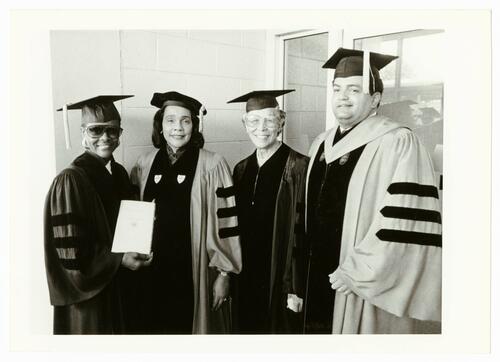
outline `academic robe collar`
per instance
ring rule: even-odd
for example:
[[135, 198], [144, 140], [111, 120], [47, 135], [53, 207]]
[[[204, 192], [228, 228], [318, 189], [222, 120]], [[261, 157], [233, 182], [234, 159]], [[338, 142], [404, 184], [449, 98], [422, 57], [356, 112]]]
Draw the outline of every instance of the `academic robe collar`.
[[[95, 154], [89, 151], [85, 151], [84, 153], [77, 157], [74, 161], [74, 163], [78, 166], [84, 167], [85, 166], [92, 167], [105, 168], [107, 161], [103, 159]], [[113, 155], [109, 161], [110, 162], [111, 162], [112, 167], [115, 162]]]
[[348, 134], [333, 145], [334, 138], [338, 127], [330, 130], [325, 137], [325, 157], [326, 163], [331, 163], [344, 155], [395, 129], [404, 127], [403, 125], [384, 116], [375, 115], [364, 120], [354, 127]]
[[286, 144], [282, 143], [278, 149], [276, 149], [274, 153], [260, 166], [258, 165], [257, 150], [257, 148], [254, 152], [250, 157], [251, 157], [251, 162], [258, 168], [256, 169], [262, 168], [266, 169], [267, 168], [272, 168], [273, 166], [277, 161], [278, 160], [283, 157], [286, 152], [287, 157], [290, 149]]
[[159, 152], [156, 157], [160, 157], [160, 161], [164, 169], [170, 169], [181, 170], [190, 169], [196, 165], [196, 161], [198, 157], [199, 152], [199, 148], [195, 147], [191, 145], [186, 147], [181, 150], [178, 150], [177, 155], [173, 156], [173, 152], [171, 148], [167, 145], [168, 146], [161, 147]]
[[116, 167], [116, 163], [113, 157], [110, 158], [112, 173], [110, 173], [106, 168], [106, 161], [98, 156], [89, 151], [85, 151], [85, 152], [76, 158], [73, 163], [75, 166], [83, 168], [91, 180], [94, 185], [99, 188], [104, 184], [112, 182], [114, 171]]

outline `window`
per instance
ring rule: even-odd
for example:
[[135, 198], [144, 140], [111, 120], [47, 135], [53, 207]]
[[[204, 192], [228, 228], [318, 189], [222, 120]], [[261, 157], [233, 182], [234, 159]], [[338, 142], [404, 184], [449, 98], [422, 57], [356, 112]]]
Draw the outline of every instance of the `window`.
[[443, 81], [442, 77], [444, 66], [443, 62], [444, 36], [444, 30], [416, 30], [391, 34], [359, 38], [354, 39], [354, 48], [395, 55], [400, 57], [380, 71], [385, 88], [379, 113], [404, 123], [409, 127], [414, 130], [426, 147], [433, 159], [436, 171], [442, 173], [443, 113], [444, 102], [443, 97]]

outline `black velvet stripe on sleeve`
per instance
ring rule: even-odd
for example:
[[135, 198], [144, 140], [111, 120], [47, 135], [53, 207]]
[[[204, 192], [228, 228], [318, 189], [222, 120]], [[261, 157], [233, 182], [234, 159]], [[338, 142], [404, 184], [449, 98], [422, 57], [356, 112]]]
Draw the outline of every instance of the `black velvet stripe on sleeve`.
[[79, 263], [78, 260], [74, 259], [59, 259], [62, 265], [65, 269], [72, 270], [76, 270], [80, 269]]
[[240, 234], [239, 228], [238, 226], [234, 226], [236, 227], [222, 228], [219, 231], [219, 237], [222, 239], [237, 236]]
[[52, 226], [63, 226], [73, 224], [79, 224], [82, 222], [81, 218], [76, 215], [72, 213], [66, 213], [68, 214], [63, 214], [55, 215], [51, 216], [51, 222]]
[[235, 195], [235, 191], [233, 186], [228, 186], [230, 187], [222, 188], [224, 187], [219, 187], [216, 191], [216, 193], [217, 197], [222, 198], [227, 198]]
[[422, 209], [414, 208], [398, 207], [390, 206], [386, 206], [380, 211], [383, 216], [390, 218], [405, 219], [410, 220], [432, 222], [441, 224], [441, 215], [438, 211]]
[[234, 216], [237, 216], [237, 208], [236, 206], [232, 206], [234, 207], [222, 208], [217, 210], [217, 214], [218, 218], [226, 218]]
[[438, 191], [436, 187], [432, 185], [423, 185], [416, 183], [412, 183], [402, 182], [400, 183], [393, 183], [389, 186], [388, 191], [391, 194], [406, 194], [419, 196], [424, 197], [433, 197], [437, 199], [439, 198]]
[[81, 238], [77, 237], [64, 237], [60, 238], [53, 238], [54, 246], [57, 248], [74, 248], [78, 246], [78, 240]]
[[439, 234], [423, 233], [389, 229], [381, 229], [375, 234], [379, 239], [383, 241], [420, 245], [442, 247], [442, 236]]

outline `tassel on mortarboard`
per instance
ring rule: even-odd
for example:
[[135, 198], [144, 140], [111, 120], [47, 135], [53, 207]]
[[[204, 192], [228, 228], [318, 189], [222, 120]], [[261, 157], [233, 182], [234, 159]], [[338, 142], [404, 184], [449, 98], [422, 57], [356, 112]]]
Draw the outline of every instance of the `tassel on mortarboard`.
[[369, 89], [370, 72], [370, 52], [364, 49], [363, 54], [363, 93], [368, 94], [370, 94]]
[[68, 109], [67, 104], [64, 104], [63, 107], [63, 124], [64, 128], [65, 142], [66, 148], [67, 150], [71, 149], [71, 143], [69, 131], [68, 114]]
[[364, 94], [370, 94], [369, 87], [371, 78], [372, 82], [372, 91], [375, 91], [375, 82], [380, 79], [379, 71], [398, 57], [396, 56], [361, 50], [338, 48], [337, 50], [323, 66], [323, 68], [331, 69], [335, 69], [334, 79], [339, 78], [344, 78], [354, 76], [362, 76], [363, 80], [362, 85]]
[[199, 110], [198, 119], [199, 117], [199, 132], [202, 133], [203, 131], [203, 126], [204, 114], [206, 113], [206, 109], [204, 105], [202, 105]]
[[82, 114], [81, 121], [81, 125], [94, 122], [101, 123], [109, 122], [115, 120], [120, 121], [121, 119], [120, 115], [113, 102], [132, 97], [134, 95], [101, 95], [74, 103], [69, 103], [65, 104], [56, 111], [62, 111], [63, 115], [63, 121], [65, 141], [66, 149], [71, 149], [70, 131], [68, 117], [68, 110], [81, 110]]

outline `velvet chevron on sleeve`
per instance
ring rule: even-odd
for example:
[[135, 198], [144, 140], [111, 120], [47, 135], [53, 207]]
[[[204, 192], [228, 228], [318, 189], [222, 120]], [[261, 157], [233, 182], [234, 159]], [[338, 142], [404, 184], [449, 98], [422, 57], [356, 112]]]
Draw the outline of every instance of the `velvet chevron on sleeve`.
[[[382, 116], [372, 116], [363, 121], [334, 146], [330, 146], [336, 130], [331, 130], [320, 136], [311, 148], [311, 157], [315, 157], [321, 144], [325, 144], [325, 159], [328, 164], [349, 154], [359, 147], [365, 147], [354, 169], [348, 185], [342, 229], [339, 264], [334, 274], [353, 292], [347, 296], [336, 291], [333, 312], [333, 332], [342, 334], [361, 333], [380, 334], [441, 333], [441, 287], [442, 219], [438, 189], [432, 161], [425, 148], [413, 132], [397, 122]], [[309, 167], [308, 178], [311, 172], [311, 162]]]
[[85, 154], [76, 159], [83, 163], [79, 166], [73, 164], [58, 175], [54, 180], [46, 198], [44, 215], [44, 243], [46, 271], [51, 303], [54, 307], [54, 332], [58, 334], [81, 334], [120, 333], [120, 307], [114, 279], [123, 255], [111, 253], [111, 247], [115, 221], [109, 219], [110, 212], [117, 212], [121, 196], [130, 194], [130, 186], [127, 174], [118, 173], [115, 177], [120, 178], [111, 202], [111, 195], [104, 205], [98, 191], [99, 185], [93, 183], [88, 175], [87, 168], [108, 173], [110, 188], [114, 184], [108, 171], [90, 155]]

